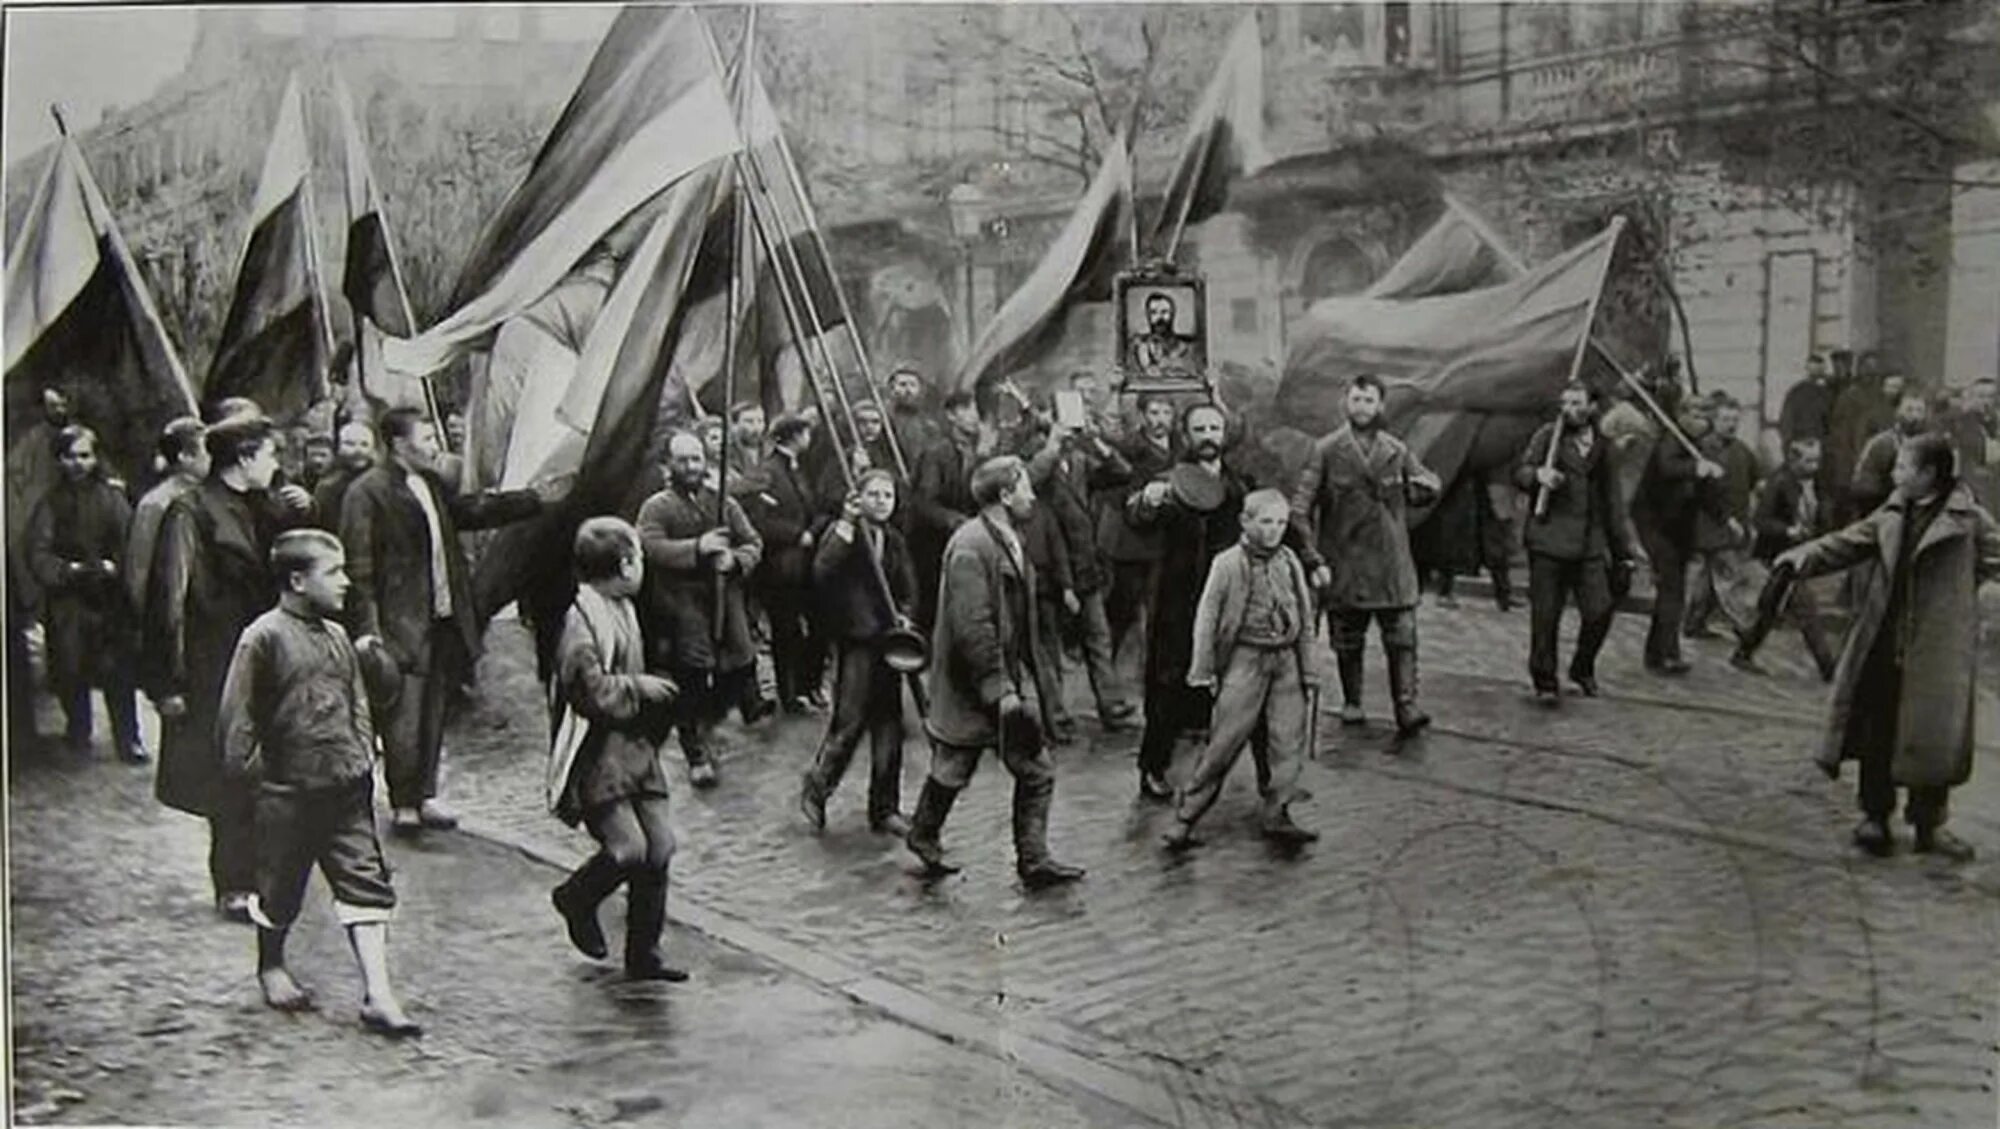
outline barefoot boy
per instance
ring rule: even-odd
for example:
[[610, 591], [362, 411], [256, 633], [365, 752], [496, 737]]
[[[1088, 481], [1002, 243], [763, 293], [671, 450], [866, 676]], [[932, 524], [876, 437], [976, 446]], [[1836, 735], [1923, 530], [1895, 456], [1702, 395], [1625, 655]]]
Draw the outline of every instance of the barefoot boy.
[[[272, 570], [280, 583], [280, 604], [251, 622], [237, 643], [225, 680], [218, 725], [225, 771], [248, 782], [255, 794], [256, 889], [249, 912], [258, 929], [258, 978], [267, 1004], [281, 1011], [308, 1010], [314, 1001], [285, 968], [284, 946], [315, 863], [331, 887], [336, 916], [347, 931], [365, 985], [359, 1020], [368, 1031], [398, 1039], [419, 1035], [422, 1029], [407, 1016], [389, 983], [385, 928], [396, 901], [374, 824], [372, 771], [375, 740], [361, 658], [338, 622], [349, 584], [341, 541], [323, 530], [300, 530], [279, 535], [271, 551]], [[369, 663], [378, 670], [381, 659], [370, 652]]]
[[[1315, 616], [1307, 575], [1294, 553], [1281, 544], [1290, 517], [1285, 496], [1277, 490], [1258, 490], [1244, 498], [1242, 540], [1215, 557], [1198, 604], [1187, 684], [1215, 690], [1210, 742], [1177, 799], [1177, 826], [1166, 838], [1167, 848], [1180, 851], [1197, 844], [1192, 829], [1218, 795], [1226, 777], [1247, 742], [1260, 760], [1264, 836], [1285, 844], [1315, 841], [1317, 834], [1294, 825], [1287, 807], [1301, 796], [1296, 786], [1306, 739], [1308, 690], [1320, 683], [1306, 628]], [[1261, 720], [1268, 732], [1266, 742], [1250, 742]]]

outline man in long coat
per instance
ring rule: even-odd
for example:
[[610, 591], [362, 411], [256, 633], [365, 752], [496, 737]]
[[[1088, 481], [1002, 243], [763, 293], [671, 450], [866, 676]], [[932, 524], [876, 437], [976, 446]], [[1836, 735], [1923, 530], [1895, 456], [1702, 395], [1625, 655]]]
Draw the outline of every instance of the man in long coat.
[[433, 424], [414, 408], [396, 408], [383, 413], [377, 424], [384, 461], [354, 480], [343, 497], [340, 525], [351, 581], [348, 599], [349, 627], [358, 644], [372, 637], [382, 640], [402, 677], [400, 690], [378, 721], [395, 830], [404, 833], [456, 827], [457, 819], [438, 801], [443, 734], [450, 692], [472, 670], [480, 649], [479, 627], [460, 530], [489, 528], [535, 516], [542, 506], [534, 491], [462, 493], [437, 474], [434, 466], [440, 450]]
[[745, 683], [754, 679], [756, 653], [746, 598], [746, 580], [762, 560], [763, 541], [735, 498], [723, 498], [707, 480], [706, 455], [697, 437], [683, 431], [668, 439], [668, 486], [643, 502], [636, 521], [647, 566], [638, 606], [648, 650], [648, 670], [671, 677], [681, 688], [673, 713], [692, 783], [703, 788], [717, 783], [712, 746], [713, 730], [728, 707], [743, 701]]
[[819, 523], [814, 497], [802, 459], [812, 439], [808, 423], [797, 416], [783, 415], [769, 429], [771, 453], [766, 457], [757, 487], [738, 498], [762, 540], [764, 553], [753, 577], [755, 593], [770, 622], [772, 660], [778, 700], [787, 713], [801, 713], [808, 704], [825, 705], [820, 685], [823, 676], [824, 644], [816, 635], [810, 611], [811, 567]]
[[1036, 662], [1035, 575], [1021, 544], [1017, 525], [1033, 512], [1035, 498], [1026, 467], [1016, 456], [999, 456], [979, 465], [969, 485], [979, 513], [956, 530], [945, 550], [937, 622], [932, 638], [931, 708], [926, 724], [934, 752], [905, 843], [933, 877], [955, 870], [944, 862], [939, 832], [957, 796], [968, 783], [986, 749], [996, 748], [1013, 779], [1012, 824], [1018, 877], [1030, 889], [1074, 882], [1085, 872], [1052, 859], [1047, 842], [1047, 825], [1053, 795], [1055, 766], [1040, 732]]
[[302, 489], [288, 486], [285, 506], [268, 492], [278, 469], [276, 430], [259, 415], [238, 415], [210, 426], [204, 438], [212, 468], [204, 485], [171, 504], [163, 526], [152, 585], [157, 611], [147, 616], [146, 651], [157, 656], [158, 673], [146, 688], [159, 707], [163, 731], [155, 794], [167, 806], [206, 818], [211, 828], [209, 867], [219, 911], [247, 923], [250, 894], [255, 889], [253, 798], [247, 789], [224, 775], [215, 733], [224, 679], [240, 632], [276, 602], [278, 588], [267, 559], [272, 541], [286, 526], [310, 522], [310, 503], [299, 504]]
[[[1131, 527], [1157, 537], [1162, 548], [1147, 607], [1144, 724], [1139, 757], [1140, 791], [1144, 798], [1164, 802], [1174, 797], [1166, 776], [1177, 740], [1184, 732], [1207, 726], [1211, 704], [1208, 696], [1191, 692], [1185, 680], [1193, 658], [1194, 627], [1200, 595], [1213, 560], [1240, 539], [1242, 503], [1254, 484], [1222, 460], [1227, 424], [1222, 408], [1201, 402], [1184, 410], [1180, 422], [1184, 454], [1175, 469], [1158, 475], [1128, 497], [1125, 514]], [[1176, 487], [1171, 480], [1178, 472], [1185, 487], [1191, 482], [1205, 484], [1207, 497]]]
[[945, 434], [926, 448], [916, 466], [907, 527], [910, 547], [918, 578], [918, 623], [926, 629], [934, 624], [944, 546], [957, 527], [978, 509], [970, 494], [970, 476], [978, 461], [981, 420], [973, 395], [962, 391], [953, 393], [944, 403]]
[[1377, 378], [1363, 373], [1350, 384], [1345, 402], [1349, 423], [1317, 443], [1300, 476], [1293, 497], [1294, 541], [1316, 587], [1323, 592], [1333, 626], [1333, 647], [1343, 690], [1343, 724], [1362, 724], [1363, 651], [1369, 622], [1376, 623], [1386, 653], [1397, 730], [1406, 736], [1427, 726], [1430, 719], [1417, 708], [1417, 646], [1415, 609], [1421, 595], [1409, 543], [1406, 511], [1409, 504], [1424, 505], [1439, 494], [1440, 482], [1382, 422], [1383, 386]]
[[1977, 586], [2000, 577], [2000, 524], [1976, 504], [1955, 474], [1949, 439], [1929, 433], [1905, 442], [1893, 470], [1896, 488], [1888, 502], [1856, 523], [1780, 554], [1774, 565], [1807, 578], [1873, 562], [1836, 674], [1836, 689], [1816, 764], [1835, 778], [1842, 760], [1860, 761], [1859, 801], [1865, 818], [1853, 833], [1857, 846], [1884, 856], [1895, 849], [1889, 826], [1900, 786], [1909, 790], [1906, 816], [1915, 829], [1916, 850], [1963, 862], [1973, 856], [1972, 848], [1944, 830], [1949, 789], [1969, 779], [1973, 763], [1979, 634]]
[[[1647, 671], [1678, 677], [1690, 669], [1681, 652], [1681, 637], [1685, 615], [1688, 568], [1697, 547], [1697, 529], [1703, 515], [1726, 521], [1721, 483], [1723, 468], [1669, 436], [1656, 442], [1633, 502], [1634, 524], [1643, 543], [1654, 578], [1655, 598], [1643, 657]], [[1712, 420], [1707, 405], [1690, 400], [1679, 409], [1678, 425], [1688, 440], [1699, 445], [1711, 429]]]
[[[1579, 639], [1568, 670], [1569, 678], [1586, 697], [1598, 695], [1594, 664], [1614, 618], [1613, 572], [1630, 569], [1633, 554], [1612, 445], [1597, 426], [1595, 391], [1578, 381], [1562, 390], [1560, 420], [1544, 426], [1533, 435], [1518, 464], [1516, 482], [1531, 500], [1524, 537], [1529, 557], [1530, 646], [1529, 671], [1538, 700], [1551, 705], [1559, 701], [1557, 666], [1560, 621], [1566, 601], [1574, 595], [1580, 616]], [[1549, 460], [1551, 443], [1557, 444], [1553, 464]], [[1535, 498], [1547, 498], [1537, 514]]]

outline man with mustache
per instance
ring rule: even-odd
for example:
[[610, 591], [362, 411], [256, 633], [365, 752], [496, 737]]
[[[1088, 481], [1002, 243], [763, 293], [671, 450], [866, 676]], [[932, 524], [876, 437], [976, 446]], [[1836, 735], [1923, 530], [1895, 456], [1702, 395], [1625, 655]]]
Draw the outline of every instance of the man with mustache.
[[1293, 499], [1294, 524], [1314, 587], [1322, 592], [1333, 623], [1333, 642], [1344, 699], [1342, 724], [1362, 725], [1362, 655], [1370, 620], [1378, 626], [1388, 663], [1397, 733], [1408, 737], [1426, 727], [1431, 719], [1417, 708], [1416, 607], [1420, 592], [1409, 543], [1406, 506], [1428, 504], [1440, 491], [1440, 482], [1383, 423], [1385, 389], [1378, 377], [1365, 373], [1353, 378], [1346, 395], [1347, 425], [1319, 441], [1303, 469]]

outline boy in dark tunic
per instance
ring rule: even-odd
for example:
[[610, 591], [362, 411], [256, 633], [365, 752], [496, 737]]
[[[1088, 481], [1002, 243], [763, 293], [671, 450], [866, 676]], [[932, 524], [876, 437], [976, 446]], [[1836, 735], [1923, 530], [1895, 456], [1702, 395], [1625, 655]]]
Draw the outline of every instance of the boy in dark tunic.
[[98, 457], [98, 438], [90, 428], [73, 424], [58, 432], [52, 442], [60, 476], [36, 504], [27, 526], [27, 551], [36, 580], [44, 590], [50, 679], [67, 716], [67, 740], [73, 751], [88, 752], [92, 734], [91, 690], [101, 688], [111, 719], [116, 750], [125, 761], [139, 764], [149, 759], [139, 734], [133, 678], [135, 621], [124, 585], [125, 548], [133, 511], [120, 488], [105, 478]]
[[225, 678], [217, 724], [224, 774], [245, 784], [254, 797], [256, 891], [247, 910], [258, 928], [258, 977], [267, 1005], [286, 1012], [311, 1009], [313, 997], [294, 980], [285, 966], [285, 944], [303, 901], [311, 870], [316, 864], [331, 888], [336, 917], [346, 929], [365, 985], [359, 1019], [366, 1030], [394, 1038], [414, 1037], [422, 1031], [404, 1012], [389, 980], [385, 929], [397, 901], [374, 825], [373, 775], [375, 736], [363, 661], [382, 679], [394, 668], [378, 641], [359, 653], [338, 622], [349, 586], [341, 542], [324, 530], [298, 530], [275, 538], [270, 565], [281, 589], [278, 606], [255, 619], [239, 637]]
[[657, 949], [664, 923], [669, 864], [676, 844], [667, 822], [669, 789], [658, 755], [659, 718], [679, 691], [672, 680], [646, 672], [645, 650], [632, 598], [643, 580], [644, 560], [637, 531], [621, 519], [597, 516], [578, 529], [573, 556], [579, 590], [564, 622], [550, 698], [554, 727], [548, 788], [552, 810], [568, 825], [585, 824], [600, 849], [553, 892], [552, 901], [566, 923], [570, 940], [584, 955], [601, 960], [609, 951], [596, 915], [600, 904], [623, 883], [628, 887], [628, 906], [624, 961], [627, 977], [636, 980], [684, 981], [688, 974], [665, 964]]

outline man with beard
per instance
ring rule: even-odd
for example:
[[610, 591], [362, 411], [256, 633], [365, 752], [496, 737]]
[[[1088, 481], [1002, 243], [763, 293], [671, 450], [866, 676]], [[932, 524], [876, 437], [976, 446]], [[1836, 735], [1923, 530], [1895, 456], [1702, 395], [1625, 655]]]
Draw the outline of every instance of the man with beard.
[[970, 494], [970, 475], [978, 460], [981, 426], [979, 411], [972, 393], [960, 390], [947, 397], [944, 407], [947, 432], [943, 439], [927, 448], [916, 470], [909, 526], [910, 547], [918, 579], [918, 624], [927, 630], [936, 621], [938, 584], [945, 544], [959, 525], [978, 509]]
[[1929, 402], [1920, 389], [1906, 389], [1897, 401], [1893, 425], [1871, 437], [1856, 462], [1848, 487], [1854, 520], [1859, 520], [1889, 500], [1894, 488], [1892, 477], [1898, 451], [1903, 443], [1929, 429]]
[[444, 730], [450, 695], [474, 669], [482, 645], [468, 564], [459, 531], [496, 527], [534, 517], [542, 511], [542, 497], [530, 490], [465, 494], [446, 483], [434, 469], [440, 448], [433, 423], [415, 408], [394, 408], [382, 414], [377, 427], [386, 458], [354, 480], [343, 498], [339, 534], [348, 554], [350, 632], [360, 644], [371, 638], [382, 641], [402, 676], [402, 689], [378, 720], [395, 831], [406, 834], [455, 828], [458, 820], [439, 800]]
[[1418, 709], [1416, 609], [1420, 593], [1409, 543], [1406, 506], [1426, 504], [1440, 492], [1440, 479], [1418, 461], [1402, 441], [1387, 432], [1382, 415], [1385, 387], [1373, 374], [1360, 374], [1351, 382], [1345, 400], [1348, 424], [1318, 442], [1301, 473], [1292, 501], [1298, 544], [1315, 588], [1324, 593], [1333, 629], [1333, 646], [1343, 693], [1342, 724], [1365, 724], [1362, 708], [1363, 651], [1370, 621], [1377, 626], [1386, 656], [1397, 732], [1407, 737], [1429, 725], [1430, 718]]
[[[1723, 468], [1669, 436], [1656, 443], [1634, 501], [1635, 523], [1651, 565], [1656, 591], [1645, 649], [1645, 666], [1652, 673], [1673, 676], [1683, 675], [1691, 668], [1681, 655], [1680, 639], [1685, 615], [1687, 569], [1696, 549], [1697, 524], [1703, 514], [1723, 522], [1721, 483]], [[1709, 434], [1713, 424], [1706, 404], [1690, 400], [1679, 409], [1678, 425], [1684, 437], [1699, 446]]]
[[[1768, 478], [1759, 492], [1754, 519], [1753, 551], [1758, 559], [1768, 563], [1787, 550], [1816, 536], [1828, 528], [1828, 508], [1819, 497], [1817, 483], [1822, 455], [1820, 442], [1805, 438], [1789, 445], [1786, 463]], [[1832, 681], [1837, 658], [1818, 615], [1818, 598], [1809, 585], [1793, 585], [1783, 607], [1760, 606], [1760, 617], [1739, 635], [1739, 643], [1730, 660], [1735, 669], [1759, 675], [1767, 673], [1755, 660], [1755, 654], [1781, 612], [1798, 627], [1824, 681]], [[1760, 605], [1780, 597], [1773, 593], [1760, 598]]]
[[1177, 308], [1173, 297], [1163, 293], [1153, 293], [1144, 300], [1148, 331], [1132, 341], [1130, 365], [1137, 372], [1149, 375], [1188, 371], [1192, 366], [1194, 338], [1175, 331]]
[[939, 424], [926, 409], [924, 382], [921, 374], [912, 366], [904, 365], [895, 369], [888, 377], [889, 422], [905, 461], [913, 474], [925, 451], [943, 438]]
[[712, 746], [713, 729], [728, 708], [745, 700], [744, 682], [755, 679], [755, 653], [744, 583], [762, 559], [763, 542], [735, 497], [723, 498], [707, 480], [708, 468], [699, 439], [682, 431], [668, 439], [668, 486], [643, 503], [636, 522], [647, 564], [638, 608], [648, 651], [648, 670], [668, 675], [682, 689], [673, 716], [694, 786], [707, 788], [717, 782]]
[[943, 823], [986, 749], [996, 747], [1014, 782], [1012, 821], [1018, 877], [1029, 890], [1077, 881], [1085, 872], [1051, 858], [1046, 830], [1054, 789], [1054, 764], [1044, 744], [1037, 705], [1035, 576], [1023, 550], [1017, 525], [1033, 512], [1035, 498], [1026, 467], [1016, 456], [998, 456], [980, 464], [968, 485], [979, 514], [954, 531], [945, 550], [937, 624], [932, 639], [932, 707], [925, 727], [934, 744], [931, 763], [905, 843], [933, 878], [957, 870], [944, 862], [940, 834]]
[[[1560, 623], [1565, 603], [1574, 595], [1580, 616], [1579, 639], [1569, 667], [1569, 678], [1585, 696], [1596, 697], [1595, 662], [1615, 615], [1612, 572], [1627, 572], [1632, 566], [1632, 548], [1611, 445], [1596, 423], [1596, 395], [1588, 385], [1577, 381], [1562, 390], [1560, 419], [1537, 430], [1524, 451], [1516, 473], [1517, 482], [1530, 497], [1547, 501], [1528, 517], [1524, 538], [1529, 553], [1531, 637], [1529, 668], [1537, 699], [1550, 706], [1559, 702], [1557, 667]], [[1554, 461], [1549, 460], [1551, 443], [1556, 444]]]
[[366, 421], [351, 421], [341, 427], [337, 437], [335, 469], [318, 484], [314, 492], [314, 502], [323, 527], [337, 534], [346, 493], [353, 482], [375, 465], [377, 448], [374, 430]]
[[747, 402], [735, 405], [730, 412], [730, 431], [728, 447], [728, 475], [734, 484], [729, 491], [735, 495], [752, 488], [754, 483], [761, 481], [761, 471], [767, 456], [767, 419], [763, 408], [755, 403]]
[[820, 643], [810, 621], [810, 576], [818, 523], [815, 500], [809, 489], [801, 461], [812, 437], [805, 420], [786, 414], [773, 423], [769, 431], [772, 449], [763, 466], [759, 488], [740, 498], [765, 547], [761, 561], [752, 575], [756, 595], [769, 619], [773, 670], [779, 704], [789, 714], [803, 713], [807, 706], [822, 707]]
[[1180, 424], [1186, 452], [1170, 470], [1158, 474], [1128, 498], [1125, 509], [1132, 527], [1154, 534], [1163, 548], [1147, 607], [1144, 724], [1138, 765], [1142, 798], [1165, 803], [1175, 795], [1166, 777], [1177, 740], [1184, 732], [1207, 725], [1210, 702], [1206, 696], [1190, 692], [1186, 679], [1192, 662], [1196, 611], [1212, 560], [1240, 538], [1242, 501], [1254, 485], [1222, 460], [1227, 418], [1218, 406], [1199, 402], [1183, 411]]

